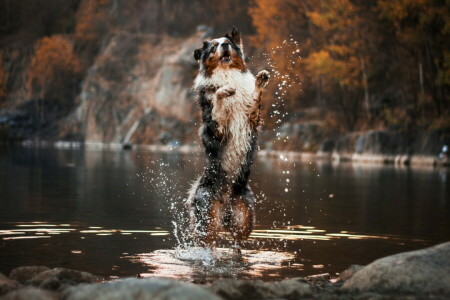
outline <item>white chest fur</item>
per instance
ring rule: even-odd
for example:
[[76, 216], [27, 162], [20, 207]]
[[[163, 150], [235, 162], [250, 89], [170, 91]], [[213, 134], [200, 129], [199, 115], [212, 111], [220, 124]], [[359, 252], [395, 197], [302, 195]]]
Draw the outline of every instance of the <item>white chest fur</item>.
[[[249, 120], [250, 111], [254, 104], [253, 94], [255, 87], [255, 77], [249, 72], [242, 72], [238, 70], [229, 69], [227, 70], [216, 70], [211, 77], [205, 77], [199, 73], [194, 83], [194, 88], [202, 86], [212, 86], [221, 87], [228, 86], [235, 89], [235, 95], [221, 99], [212, 99], [214, 108], [213, 109], [212, 117], [219, 125], [219, 131], [226, 135], [226, 143], [222, 158], [222, 167], [232, 181], [239, 174], [241, 167], [246, 161], [246, 155], [251, 146], [252, 132]], [[215, 109], [220, 105], [224, 109]]]

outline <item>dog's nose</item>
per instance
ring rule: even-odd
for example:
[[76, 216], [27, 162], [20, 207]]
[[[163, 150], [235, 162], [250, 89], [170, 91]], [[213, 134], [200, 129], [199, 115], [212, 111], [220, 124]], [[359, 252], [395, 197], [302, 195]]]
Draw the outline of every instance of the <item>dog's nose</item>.
[[224, 43], [222, 43], [222, 47], [225, 51], [226, 50], [229, 48], [230, 44], [231, 43], [226, 42]]

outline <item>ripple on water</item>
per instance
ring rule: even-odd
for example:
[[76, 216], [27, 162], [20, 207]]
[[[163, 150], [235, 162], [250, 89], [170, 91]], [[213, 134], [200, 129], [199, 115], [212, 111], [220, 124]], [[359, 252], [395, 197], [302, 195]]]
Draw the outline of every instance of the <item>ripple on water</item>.
[[164, 250], [158, 250], [148, 253], [144, 253], [126, 257], [132, 261], [143, 264], [149, 267], [149, 272], [139, 274], [143, 277], [165, 277], [196, 281], [211, 281], [218, 278], [263, 278], [280, 276], [278, 272], [286, 269], [287, 267], [299, 270], [303, 266], [300, 264], [293, 264], [295, 257], [292, 253], [274, 251], [254, 250], [243, 250], [241, 256], [235, 254], [231, 248], [218, 248], [213, 251], [206, 249], [193, 247], [186, 249]]

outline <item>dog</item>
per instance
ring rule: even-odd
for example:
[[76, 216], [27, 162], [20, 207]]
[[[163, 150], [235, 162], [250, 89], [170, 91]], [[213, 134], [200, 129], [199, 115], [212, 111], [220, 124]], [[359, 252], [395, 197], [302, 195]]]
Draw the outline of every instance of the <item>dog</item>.
[[206, 154], [207, 163], [203, 173], [193, 185], [189, 193], [187, 201], [193, 234], [198, 245], [212, 248], [216, 246], [219, 232], [225, 230], [230, 232], [236, 249], [240, 253], [241, 242], [247, 239], [252, 230], [255, 217], [255, 201], [253, 193], [248, 184], [250, 170], [257, 148], [257, 134], [262, 124], [261, 113], [262, 92], [269, 80], [269, 73], [265, 70], [258, 73], [256, 77], [249, 71], [244, 60], [243, 46], [239, 30], [233, 27], [231, 35], [227, 33], [224, 37], [204, 41], [202, 48], [194, 50], [194, 58], [199, 62], [199, 72], [195, 79], [193, 88], [196, 93], [201, 112], [202, 125], [198, 131]]

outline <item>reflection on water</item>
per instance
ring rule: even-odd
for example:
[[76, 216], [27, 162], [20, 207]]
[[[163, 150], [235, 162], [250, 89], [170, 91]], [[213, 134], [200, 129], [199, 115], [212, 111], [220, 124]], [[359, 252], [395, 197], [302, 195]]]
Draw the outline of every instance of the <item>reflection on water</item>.
[[295, 264], [294, 261], [295, 256], [291, 253], [276, 251], [250, 250], [242, 250], [242, 256], [237, 256], [232, 249], [223, 248], [219, 248], [212, 251], [206, 249], [192, 248], [187, 249], [167, 250], [159, 250], [149, 253], [139, 254], [125, 258], [150, 266], [150, 272], [139, 274], [143, 277], [165, 277], [192, 280], [198, 282], [208, 282], [218, 278], [263, 278], [268, 276], [273, 277], [281, 277], [280, 272], [287, 268], [297, 271], [301, 270], [301, 264]]
[[[136, 230], [114, 229], [102, 229], [102, 227], [89, 227], [89, 229], [69, 228], [72, 227], [79, 227], [68, 224], [46, 224], [39, 222], [30, 222], [33, 223], [38, 223], [36, 224], [14, 224], [15, 227], [39, 227], [41, 228], [25, 229], [14, 229], [0, 230], [0, 237], [4, 235], [19, 235], [28, 234], [27, 236], [7, 237], [3, 237], [2, 240], [13, 239], [42, 238], [44, 233], [45, 234], [55, 235], [63, 233], [77, 232], [83, 234], [110, 235], [114, 234], [129, 235], [137, 233], [142, 233], [147, 234], [153, 236], [166, 236], [170, 235], [170, 232], [166, 230]], [[56, 229], [53, 227], [65, 227], [60, 229]], [[35, 233], [35, 236], [31, 235]]]
[[[8, 273], [12, 268], [23, 265], [38, 265], [59, 266], [84, 270], [110, 278], [126, 276], [160, 276], [181, 278], [202, 282], [224, 277], [273, 279], [341, 271], [352, 264], [366, 264], [380, 257], [403, 251], [413, 250], [448, 240], [450, 236], [450, 188], [448, 182], [448, 170], [416, 169], [361, 165], [299, 162], [286, 157], [257, 159], [253, 169], [251, 185], [257, 196], [257, 223], [249, 239], [245, 244], [242, 259], [233, 255], [226, 240], [216, 252], [209, 253], [199, 249], [177, 249], [179, 235], [186, 232], [181, 225], [184, 219], [182, 201], [191, 182], [200, 173], [203, 163], [202, 155], [185, 155], [165, 153], [11, 148], [0, 148], [0, 272]], [[174, 219], [178, 235], [174, 236]]]

